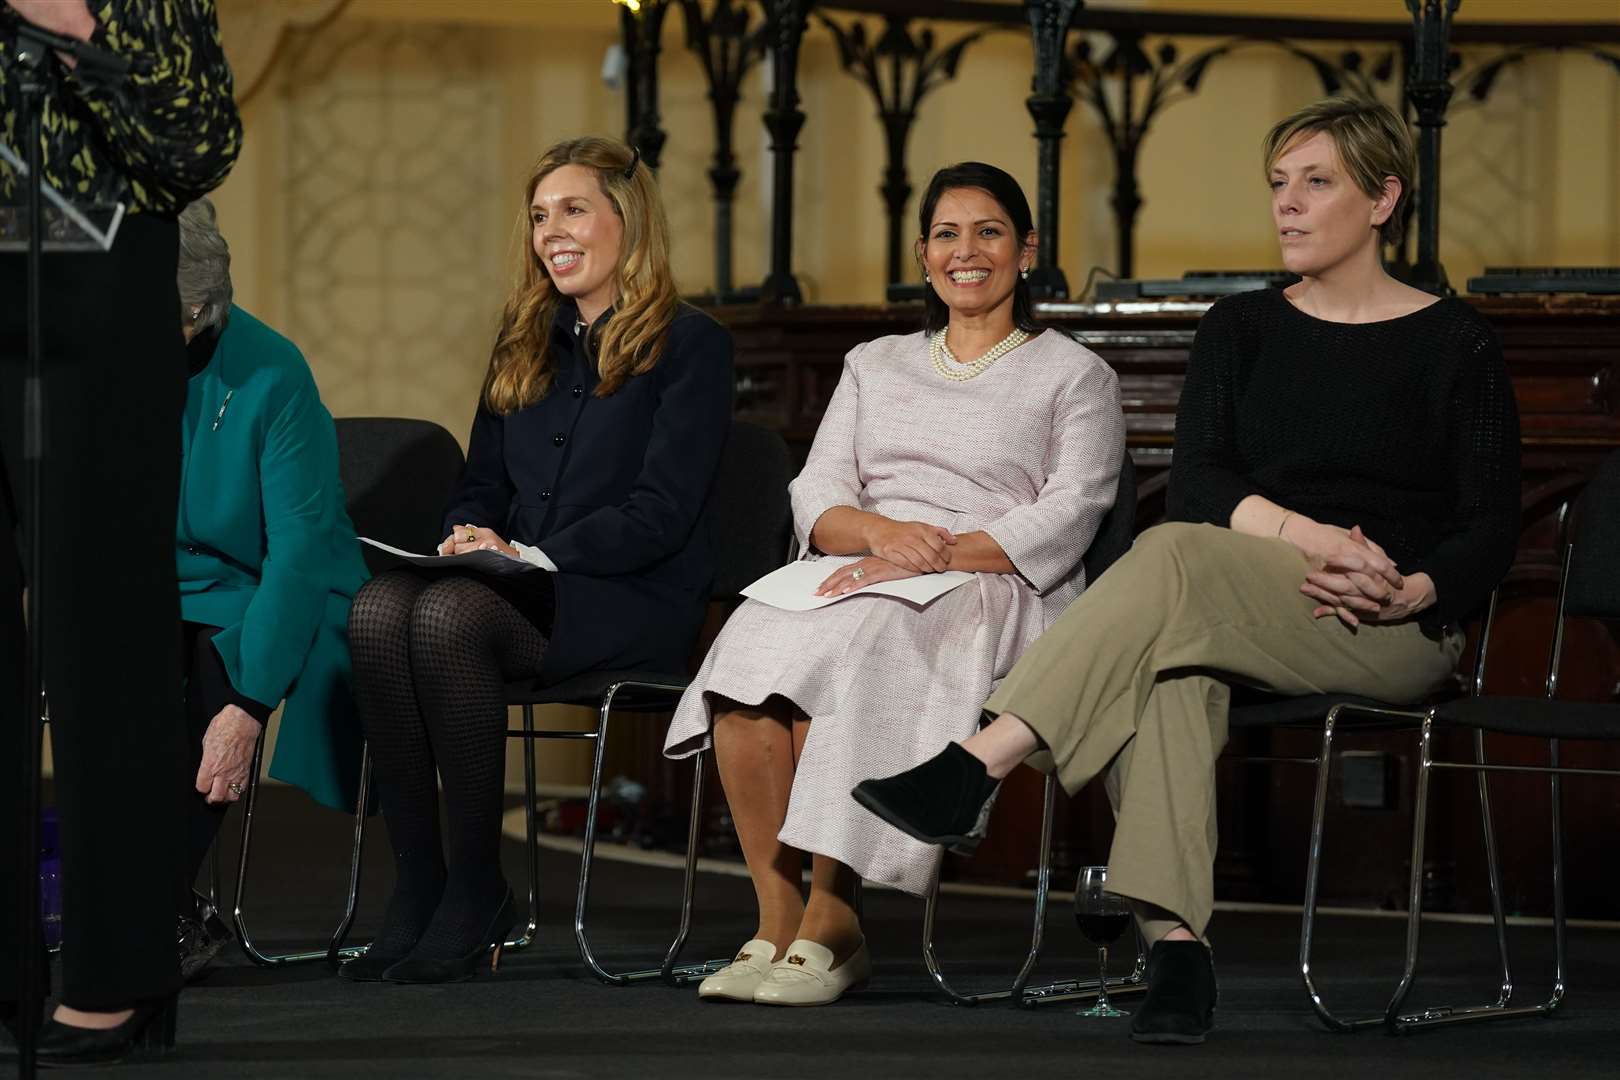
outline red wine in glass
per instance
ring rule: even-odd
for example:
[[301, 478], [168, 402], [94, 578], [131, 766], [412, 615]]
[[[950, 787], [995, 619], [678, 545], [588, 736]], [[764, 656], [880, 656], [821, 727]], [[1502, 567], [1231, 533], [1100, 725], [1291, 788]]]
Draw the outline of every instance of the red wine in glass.
[[1107, 946], [1120, 938], [1130, 924], [1131, 915], [1127, 899], [1107, 890], [1107, 866], [1094, 866], [1080, 868], [1075, 890], [1075, 912], [1077, 924], [1085, 937], [1098, 947], [1098, 999], [1091, 1008], [1080, 1010], [1077, 1015], [1095, 1018], [1111, 1018], [1127, 1015], [1112, 1006], [1107, 993]]
[[1104, 946], [1117, 942], [1129, 926], [1131, 916], [1127, 910], [1098, 913], [1076, 911], [1076, 920], [1080, 930], [1087, 940], [1097, 945]]

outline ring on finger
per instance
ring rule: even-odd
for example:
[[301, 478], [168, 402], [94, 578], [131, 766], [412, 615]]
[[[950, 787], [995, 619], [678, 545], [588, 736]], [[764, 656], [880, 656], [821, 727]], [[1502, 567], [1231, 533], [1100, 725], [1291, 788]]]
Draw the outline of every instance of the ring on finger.
[[232, 781], [227, 784], [227, 788], [233, 795], [242, 796], [244, 789], [242, 783], [238, 781]]
[[852, 572], [851, 576], [853, 580], [860, 581], [864, 579], [866, 575], [866, 571], [864, 568], [857, 567]]

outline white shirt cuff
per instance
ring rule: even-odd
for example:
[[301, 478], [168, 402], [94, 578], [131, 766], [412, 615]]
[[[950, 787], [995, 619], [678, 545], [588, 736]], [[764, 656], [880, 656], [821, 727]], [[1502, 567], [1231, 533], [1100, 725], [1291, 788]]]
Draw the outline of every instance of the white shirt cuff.
[[559, 567], [541, 550], [537, 547], [514, 541], [511, 546], [517, 551], [523, 560], [546, 571], [557, 572]]

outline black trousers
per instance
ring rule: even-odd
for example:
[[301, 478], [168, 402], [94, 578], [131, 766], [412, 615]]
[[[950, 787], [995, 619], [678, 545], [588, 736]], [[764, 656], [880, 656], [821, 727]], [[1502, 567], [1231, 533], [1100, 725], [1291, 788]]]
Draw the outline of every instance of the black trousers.
[[[61, 1002], [83, 1009], [113, 1009], [179, 988], [173, 907], [183, 871], [184, 767], [179, 614], [174, 548], [186, 370], [176, 285], [177, 227], [173, 221], [142, 213], [126, 219], [112, 253], [45, 255], [46, 450], [42, 520], [45, 670], [62, 861], [63, 936]], [[21, 456], [26, 280], [22, 255], [0, 255], [0, 446], [5, 482], [0, 497], [0, 770], [0, 946], [0, 1000], [18, 998], [21, 777], [23, 734], [37, 714], [21, 701], [24, 630], [22, 607], [24, 461]]]
[[234, 704], [252, 716], [262, 727], [267, 725], [273, 708], [252, 700], [234, 689], [212, 639], [222, 628], [187, 621], [183, 625], [182, 661], [184, 666], [186, 731], [186, 786], [188, 809], [186, 827], [186, 886], [179, 899], [178, 913], [190, 915], [193, 910], [190, 883], [194, 882], [229, 808], [229, 803], [209, 804], [204, 794], [195, 790], [195, 775], [201, 763], [203, 740], [214, 717], [228, 704]]

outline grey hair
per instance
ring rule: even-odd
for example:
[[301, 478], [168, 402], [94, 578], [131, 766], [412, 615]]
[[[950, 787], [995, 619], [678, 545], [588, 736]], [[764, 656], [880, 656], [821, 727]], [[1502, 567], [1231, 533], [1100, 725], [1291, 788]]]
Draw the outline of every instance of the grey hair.
[[[223, 327], [228, 318], [233, 292], [230, 274], [230, 252], [227, 244], [217, 227], [215, 210], [210, 200], [204, 196], [189, 204], [179, 215], [179, 255], [177, 281], [182, 307], [181, 318], [199, 332], [212, 327]], [[192, 309], [200, 309], [196, 319], [191, 318]]]

